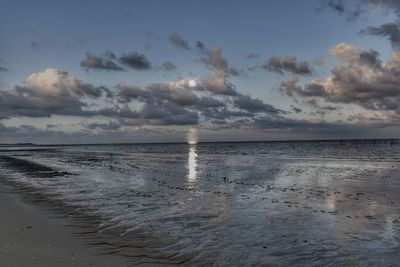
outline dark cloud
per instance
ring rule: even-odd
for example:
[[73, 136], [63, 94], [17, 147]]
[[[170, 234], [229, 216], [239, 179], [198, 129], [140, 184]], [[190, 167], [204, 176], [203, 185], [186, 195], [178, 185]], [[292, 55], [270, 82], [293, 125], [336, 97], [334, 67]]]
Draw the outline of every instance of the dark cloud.
[[163, 63], [162, 67], [163, 71], [168, 72], [172, 72], [176, 71], [177, 68], [176, 65], [169, 61], [167, 61]]
[[394, 22], [386, 23], [379, 26], [370, 26], [365, 29], [361, 30], [362, 35], [363, 34], [381, 36], [387, 38], [391, 43], [394, 49], [400, 49], [400, 27], [399, 23], [400, 15], [400, 2], [397, 0], [359, 0], [352, 3], [353, 4], [350, 8], [345, 6], [344, 1], [340, 0], [330, 0], [324, 2], [327, 6], [337, 11], [341, 14], [347, 14], [347, 21], [352, 21], [359, 17], [362, 13], [370, 12], [372, 10], [380, 9], [392, 12], [399, 18]]
[[304, 111], [300, 108], [296, 107], [292, 105], [291, 104], [291, 109], [296, 113], [301, 113]]
[[113, 53], [109, 52], [106, 52], [105, 54], [101, 56], [97, 56], [90, 53], [86, 53], [86, 58], [84, 59], [80, 62], [80, 66], [87, 69], [106, 70], [119, 71], [124, 69], [116, 63], [116, 57]]
[[118, 84], [117, 88], [119, 91], [119, 96], [122, 101], [129, 102], [133, 100], [153, 105], [166, 103], [167, 102], [179, 106], [186, 107], [197, 110], [214, 107], [225, 107], [224, 103], [218, 99], [206, 96], [199, 97], [188, 85], [187, 81], [177, 81], [179, 82], [165, 83], [158, 83], [149, 85], [145, 90], [134, 86], [128, 86], [122, 83]]
[[99, 129], [109, 131], [115, 131], [120, 129], [121, 128], [121, 124], [118, 122], [114, 121], [110, 121], [106, 123], [97, 122], [89, 123], [84, 122], [80, 124], [89, 130]]
[[119, 97], [128, 102], [132, 101], [134, 99], [147, 99], [151, 97], [151, 95], [149, 91], [143, 90], [140, 88], [136, 86], [128, 86], [124, 83], [120, 82], [122, 83], [117, 84], [116, 88], [118, 89], [119, 93]]
[[134, 69], [139, 70], [147, 70], [151, 69], [151, 64], [149, 60], [147, 59], [145, 55], [137, 53], [138, 52], [129, 52], [131, 53], [126, 53], [119, 57], [119, 61], [123, 64], [124, 64]]
[[229, 109], [225, 107], [221, 109], [207, 109], [202, 111], [202, 113], [206, 118], [211, 119], [217, 119], [220, 125], [223, 120], [226, 124], [228, 120], [245, 117], [254, 117], [255, 115], [253, 113], [241, 110], [233, 110]]
[[339, 13], [342, 14], [346, 11], [346, 7], [343, 0], [330, 0], [326, 2], [326, 5], [330, 8]]
[[29, 45], [32, 49], [37, 50], [37, 51], [43, 49], [41, 48], [50, 47], [54, 47], [56, 46], [56, 42], [54, 38], [45, 35], [43, 38], [39, 38], [39, 40], [35, 40], [30, 43]]
[[222, 101], [218, 99], [211, 97], [205, 97], [203, 96], [197, 100], [195, 104], [196, 108], [200, 110], [212, 108], [226, 107], [226, 104]]
[[382, 60], [378, 57], [380, 56], [378, 52], [372, 49], [368, 51], [362, 51], [359, 56], [361, 65], [362, 64], [365, 64], [370, 67], [376, 68], [380, 68], [382, 63]]
[[290, 56], [282, 57], [284, 58], [274, 56], [269, 59], [267, 63], [262, 66], [265, 70], [282, 74], [284, 74], [284, 72], [290, 72], [294, 74], [301, 75], [310, 75], [312, 72], [309, 63], [306, 61], [302, 61], [298, 62], [296, 58], [297, 57], [292, 56], [288, 55]]
[[148, 91], [150, 91], [154, 101], [162, 100], [166, 100], [175, 104], [179, 106], [189, 106], [194, 105], [198, 100], [198, 96], [190, 90], [185, 90], [185, 87], [181, 87], [176, 85], [172, 83], [173, 84], [156, 83], [158, 84], [153, 84], [147, 87]]
[[29, 45], [32, 49], [36, 50], [40, 50], [40, 46], [42, 46], [38, 43], [40, 42], [34, 41], [29, 44]]
[[190, 47], [187, 41], [177, 33], [172, 33], [169, 37], [169, 39], [173, 45], [174, 44], [177, 47], [182, 49], [186, 49], [186, 50], [190, 49]]
[[119, 119], [119, 122], [124, 125], [132, 126], [143, 125], [193, 125], [198, 124], [199, 118], [198, 113], [189, 109], [166, 102], [161, 103], [146, 103], [141, 111], [136, 116], [132, 116]]
[[249, 112], [256, 113], [261, 112], [271, 114], [276, 114], [281, 112], [281, 111], [270, 105], [263, 102], [261, 99], [253, 98], [251, 96], [239, 94], [239, 95], [235, 96], [233, 100], [234, 106], [238, 108]]
[[319, 116], [324, 116], [329, 113], [333, 111], [336, 111], [340, 109], [340, 107], [331, 105], [321, 105], [317, 99], [313, 98], [306, 101], [306, 104], [312, 107], [316, 114], [321, 115]]
[[89, 53], [86, 54], [86, 58], [81, 61], [80, 65], [88, 70], [89, 69], [99, 70], [120, 71], [125, 69], [119, 65], [118, 62], [136, 70], [147, 70], [151, 69], [151, 64], [145, 55], [134, 52], [125, 53], [118, 57], [113, 53], [111, 52], [107, 52], [100, 56]]
[[392, 45], [394, 49], [399, 49], [400, 47], [400, 25], [397, 23], [387, 23], [377, 27], [368, 27], [365, 29], [361, 31], [361, 33], [366, 34], [380, 36], [388, 38]]
[[200, 41], [196, 41], [196, 47], [199, 52], [202, 53], [207, 51], [207, 49], [204, 44], [204, 43]]
[[350, 22], [354, 21], [359, 18], [362, 14], [368, 11], [368, 6], [370, 6], [373, 0], [358, 0], [354, 1], [334, 0], [320, 0], [322, 7], [317, 10], [321, 11], [324, 7], [326, 7], [332, 10], [345, 17], [346, 17], [347, 21]]
[[247, 55], [246, 58], [250, 60], [257, 60], [262, 56], [256, 53], [251, 53]]
[[172, 103], [179, 106], [188, 106], [193, 107], [196, 109], [202, 109], [210, 107], [221, 107], [226, 105], [219, 100], [214, 98], [208, 97], [198, 97], [185, 83], [183, 86], [173, 83], [168, 84], [153, 84], [147, 87], [147, 91], [151, 92], [152, 98], [152, 103], [159, 103], [165, 101]]
[[340, 13], [344, 13], [345, 11], [345, 5], [343, 0], [329, 0], [327, 3], [328, 6], [336, 11]]

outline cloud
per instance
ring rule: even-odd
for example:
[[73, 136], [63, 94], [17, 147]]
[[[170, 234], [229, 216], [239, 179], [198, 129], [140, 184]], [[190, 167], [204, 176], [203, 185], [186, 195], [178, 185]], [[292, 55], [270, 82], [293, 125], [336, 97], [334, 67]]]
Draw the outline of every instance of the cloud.
[[131, 53], [126, 53], [119, 57], [119, 61], [123, 64], [124, 64], [134, 69], [139, 70], [147, 70], [151, 69], [151, 64], [149, 60], [147, 59], [145, 55], [137, 53], [138, 52], [129, 52]]
[[390, 10], [397, 14], [398, 15], [400, 15], [400, 2], [397, 0], [367, 0], [367, 2], [372, 10], [382, 8], [380, 9], [385, 9]]
[[240, 94], [236, 96], [235, 96], [233, 100], [234, 106], [240, 109], [250, 112], [255, 113], [262, 112], [270, 114], [276, 114], [281, 112], [281, 111], [270, 105], [265, 103], [260, 99], [255, 99], [248, 95], [244, 95]]
[[177, 48], [186, 49], [186, 50], [190, 49], [190, 47], [187, 41], [177, 33], [172, 33], [169, 37], [170, 42], [176, 46]]
[[167, 102], [161, 103], [146, 103], [136, 117], [132, 116], [128, 117], [120, 118], [119, 121], [121, 124], [130, 126], [147, 125], [157, 125], [161, 126], [172, 125], [193, 125], [198, 124], [199, 120], [198, 113], [177, 105]]
[[[196, 94], [197, 90], [189, 86], [188, 81], [183, 80], [166, 83], [157, 83], [149, 85], [143, 89], [121, 83], [116, 85], [114, 95], [116, 101], [104, 102], [104, 97], [110, 94], [109, 89], [85, 83], [75, 78], [72, 74], [55, 69], [49, 69], [43, 72], [35, 73], [28, 76], [23, 86], [17, 86], [7, 91], [2, 91], [0, 95], [0, 118], [4, 119], [22, 116], [35, 117], [48, 117], [54, 115], [63, 115], [84, 117], [93, 116], [100, 116], [117, 120], [120, 124], [127, 125], [191, 125], [199, 123], [199, 113], [209, 109], [226, 108], [226, 103], [214, 97]], [[89, 129], [111, 130], [119, 127], [115, 124], [95, 124], [84, 126]], [[132, 106], [133, 102], [137, 103]]]
[[97, 70], [120, 71], [125, 69], [118, 64], [118, 62], [122, 64], [136, 70], [147, 70], [151, 69], [151, 64], [145, 55], [134, 52], [124, 53], [118, 58], [113, 52], [107, 52], [102, 55], [98, 56], [91, 53], [86, 53], [86, 58], [81, 61], [80, 65], [88, 70], [91, 69]]
[[284, 74], [284, 72], [289, 72], [294, 74], [303, 75], [310, 75], [312, 72], [309, 63], [306, 61], [302, 61], [298, 62], [296, 58], [296, 57], [290, 55], [282, 58], [274, 56], [269, 59], [267, 63], [262, 66], [262, 68], [268, 71], [275, 72], [282, 74]]
[[237, 95], [237, 91], [235, 86], [227, 80], [227, 78], [225, 74], [217, 72], [212, 72], [204, 82], [203, 85], [205, 89], [215, 94], [220, 95]]
[[169, 61], [165, 61], [162, 66], [162, 70], [166, 72], [172, 72], [176, 71], [177, 68], [176, 65]]
[[207, 51], [207, 49], [203, 42], [199, 41], [196, 41], [196, 46], [197, 50], [201, 53], [203, 53]]
[[345, 43], [342, 42], [335, 46], [330, 49], [330, 55], [340, 60], [350, 62], [356, 60], [358, 60], [359, 56], [359, 51], [360, 51], [358, 47]]
[[329, 0], [327, 3], [328, 6], [336, 11], [340, 13], [344, 13], [345, 11], [345, 5], [343, 0]]
[[[109, 112], [109, 116], [116, 116], [120, 118], [122, 124], [135, 125], [145, 124], [152, 125], [164, 125], [173, 123], [179, 125], [199, 124], [211, 120], [218, 119], [221, 126], [222, 120], [227, 120], [226, 124], [233, 119], [236, 120], [242, 117], [252, 117], [260, 115], [265, 115], [276, 116], [284, 113], [259, 99], [243, 95], [237, 92], [233, 85], [229, 85], [224, 76], [219, 76], [220, 79], [218, 83], [210, 86], [209, 79], [198, 82], [197, 88], [190, 87], [188, 80], [182, 80], [166, 83], [158, 83], [152, 84], [143, 89], [133, 86], [128, 86], [122, 83], [117, 85], [118, 93], [120, 99], [120, 103], [116, 112]], [[142, 108], [135, 111], [130, 109], [128, 103], [133, 101], [144, 104]], [[212, 94], [204, 97], [205, 91]], [[223, 101], [218, 98], [222, 96], [227, 98]]]
[[396, 23], [387, 23], [377, 27], [368, 27], [365, 29], [361, 31], [361, 33], [366, 34], [380, 36], [388, 38], [391, 43], [393, 48], [395, 49], [399, 49], [400, 47], [400, 25]]
[[350, 22], [354, 21], [362, 15], [367, 10], [366, 6], [369, 6], [369, 0], [346, 1], [342, 0], [320, 0], [322, 7], [317, 10], [320, 11], [325, 7], [326, 7], [332, 10], [341, 15], [345, 16], [348, 22]]
[[134, 99], [147, 99], [151, 97], [151, 95], [149, 91], [143, 90], [140, 88], [136, 86], [127, 86], [125, 83], [121, 82], [117, 84], [116, 88], [118, 89], [119, 93], [119, 97], [125, 101], [129, 102], [133, 100]]
[[23, 86], [17, 86], [7, 91], [0, 91], [0, 119], [8, 118], [17, 116], [40, 117], [48, 117], [55, 114], [62, 115], [91, 115], [94, 113], [83, 109], [89, 105], [83, 101], [83, 98], [97, 99], [108, 92], [107, 88], [101, 87], [97, 87], [91, 84], [85, 83], [77, 79], [70, 73], [54, 69], [48, 69], [43, 72], [34, 73], [28, 76]]
[[222, 55], [222, 50], [219, 48], [215, 47], [210, 51], [207, 52], [205, 56], [200, 58], [200, 62], [204, 63], [207, 66], [216, 71], [224, 74], [225, 75], [229, 75], [238, 76], [241, 72], [234, 67], [229, 67], [229, 65], [228, 60], [224, 57]]
[[118, 122], [114, 121], [110, 121], [106, 123], [97, 122], [89, 123], [88, 123], [84, 121], [84, 122], [81, 123], [81, 125], [88, 129], [92, 130], [99, 129], [109, 131], [115, 131], [120, 129], [122, 125]]
[[[305, 120], [296, 120], [286, 117], [289, 113], [279, 109], [257, 98], [238, 92], [235, 86], [229, 82], [226, 74], [215, 71], [205, 79], [198, 79], [196, 87], [189, 86], [189, 79], [178, 80], [165, 83], [154, 83], [144, 87], [130, 86], [122, 82], [117, 84], [113, 91], [114, 98], [110, 101], [105, 102], [109, 89], [82, 82], [69, 73], [54, 69], [49, 69], [43, 72], [34, 73], [28, 76], [23, 85], [0, 93], [0, 115], [2, 119], [21, 116], [42, 117], [57, 115], [77, 116], [83, 118], [98, 116], [102, 120], [79, 124], [85, 129], [93, 133], [108, 132], [119, 132], [133, 126], [198, 126], [204, 129], [214, 130], [229, 129], [249, 129], [274, 131], [278, 129], [289, 132], [299, 129], [316, 133], [328, 131], [330, 124], [322, 121], [318, 123]], [[310, 105], [314, 104], [317, 111], [321, 114], [336, 110], [336, 105], [322, 105], [312, 99], [317, 98], [313, 92], [298, 84], [298, 88], [293, 90], [293, 95], [298, 95], [306, 91], [310, 97]], [[386, 68], [389, 63], [385, 61], [380, 68], [372, 67], [372, 64], [363, 63], [363, 68], [373, 69], [379, 71]], [[319, 87], [321, 98], [325, 100], [326, 92], [323, 87]], [[351, 65], [358, 58], [353, 55], [345, 65]], [[362, 51], [355, 49], [358, 53], [360, 63]], [[351, 127], [338, 124], [341, 128]], [[302, 110], [292, 108], [296, 113]], [[392, 59], [390, 65], [396, 64]], [[298, 80], [294, 80], [293, 84], [297, 84]], [[53, 130], [54, 126], [46, 129]], [[394, 110], [392, 116], [396, 116]], [[370, 62], [375, 60], [366, 60]]]
[[297, 85], [298, 79], [294, 79], [282, 82], [281, 87], [284, 92], [289, 96], [296, 95], [304, 97], [318, 97], [323, 99], [327, 102], [336, 103], [355, 104], [369, 110], [378, 110], [382, 111], [387, 110], [400, 110], [400, 92], [399, 88], [400, 82], [400, 51], [395, 52], [391, 58], [387, 61], [382, 63], [377, 52], [372, 50], [368, 51], [362, 51], [356, 47], [342, 43], [331, 49], [331, 54], [338, 59], [341, 60], [341, 64], [337, 65], [332, 68], [330, 76], [322, 80], [313, 80], [307, 83], [303, 86]]
[[[159, 103], [165, 101], [165, 100], [176, 105], [181, 106], [190, 106], [196, 109], [202, 109], [210, 107], [221, 107], [226, 105], [219, 100], [214, 98], [208, 97], [200, 97], [193, 92], [188, 85], [188, 82], [184, 80], [185, 81], [181, 81], [163, 84], [153, 84], [147, 87], [147, 91], [151, 92], [152, 99], [150, 99], [153, 103]], [[148, 98], [147, 102], [149, 102]]]
[[255, 53], [251, 53], [247, 55], [246, 58], [250, 60], [257, 60], [262, 56], [259, 54]]
[[331, 112], [334, 111], [340, 110], [340, 108], [339, 106], [327, 105], [322, 105], [314, 98], [312, 98], [305, 102], [307, 104], [313, 108], [318, 115], [325, 116], [326, 114]]
[[32, 49], [37, 50], [37, 51], [40, 50], [45, 47], [54, 46], [52, 47], [56, 46], [56, 42], [53, 37], [48, 36], [44, 36], [44, 38], [40, 38], [40, 40], [36, 40], [32, 41], [29, 45]]
[[180, 106], [187, 106], [194, 105], [198, 100], [197, 94], [194, 94], [192, 90], [187, 90], [184, 84], [182, 87], [174, 83], [156, 83], [147, 87], [151, 93], [154, 100], [166, 100]]
[[372, 68], [380, 68], [382, 65], [382, 61], [379, 57], [379, 53], [376, 51], [372, 49], [368, 50], [370, 51], [361, 51], [359, 57], [361, 65], [362, 64], [364, 64]]
[[34, 41], [29, 44], [32, 49], [36, 50], [40, 50], [40, 46], [42, 46], [38, 43], [40, 42]]
[[400, 27], [399, 23], [400, 15], [400, 2], [397, 0], [359, 0], [354, 3], [352, 8], [345, 7], [344, 1], [340, 0], [330, 0], [324, 3], [325, 5], [341, 14], [347, 14], [347, 20], [352, 21], [359, 17], [362, 14], [368, 12], [370, 13], [378, 11], [376, 10], [381, 10], [393, 12], [398, 18], [395, 22], [391, 22], [383, 24], [379, 26], [370, 26], [360, 31], [360, 33], [367, 35], [373, 35], [387, 38], [391, 42], [392, 46], [395, 50], [400, 48]]
[[224, 121], [226, 125], [231, 119], [241, 118], [245, 117], [246, 118], [250, 118], [256, 116], [253, 113], [241, 110], [233, 110], [229, 109], [225, 107], [221, 109], [207, 109], [202, 111], [202, 114], [208, 119], [216, 119], [220, 122]]
[[87, 69], [106, 70], [119, 71], [124, 69], [116, 63], [116, 57], [113, 53], [109, 52], [108, 52], [101, 56], [96, 56], [90, 53], [86, 53], [86, 58], [84, 59], [80, 62], [80, 66]]
[[301, 113], [304, 111], [300, 108], [296, 107], [292, 105], [290, 106], [292, 110], [296, 113]]

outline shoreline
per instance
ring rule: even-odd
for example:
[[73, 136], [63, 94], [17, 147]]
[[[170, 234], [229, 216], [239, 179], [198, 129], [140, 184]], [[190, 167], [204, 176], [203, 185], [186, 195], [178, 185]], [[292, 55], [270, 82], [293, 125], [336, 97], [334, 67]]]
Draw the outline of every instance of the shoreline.
[[[112, 266], [119, 267], [132, 266], [147, 267], [178, 266], [178, 264], [143, 263], [132, 261], [130, 257], [109, 253], [106, 248], [95, 243], [91, 245], [89, 238], [82, 233], [85, 230], [79, 226], [76, 218], [70, 217], [52, 210], [51, 204], [47, 205], [43, 205], [30, 200], [18, 191], [18, 188], [4, 181], [0, 181], [0, 199], [2, 215], [0, 221], [0, 266], [9, 267], [18, 267], [31, 266], [50, 267], [54, 266], [65, 267], [71, 266], [78, 267], [85, 267], [89, 266], [98, 267], [107, 267]], [[5, 178], [0, 176], [0, 180]]]

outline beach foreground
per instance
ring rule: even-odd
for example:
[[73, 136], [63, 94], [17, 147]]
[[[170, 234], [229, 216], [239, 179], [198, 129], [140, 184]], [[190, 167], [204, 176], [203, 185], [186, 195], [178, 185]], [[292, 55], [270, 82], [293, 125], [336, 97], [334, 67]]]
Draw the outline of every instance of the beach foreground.
[[[59, 247], [48, 257], [62, 260], [63, 264], [81, 261], [83, 265], [116, 261], [111, 266], [124, 265], [127, 258], [129, 264], [157, 263], [198, 266], [399, 266], [400, 258], [400, 144], [392, 141], [362, 141], [253, 143], [171, 144], [22, 147], [3, 149], [0, 153], [0, 174], [3, 182], [34, 205], [22, 206], [6, 193], [1, 203], [10, 202], [17, 206], [5, 206], [2, 210], [17, 216], [8, 218], [4, 212], [9, 229], [4, 228], [9, 263], [17, 260], [32, 262], [32, 254], [26, 253], [20, 257], [12, 247], [14, 243], [24, 243], [32, 253], [38, 253], [35, 262], [45, 257], [49, 247]], [[36, 246], [22, 239], [29, 236]], [[46, 209], [54, 211], [54, 216], [44, 213]], [[48, 224], [55, 225], [53, 230], [42, 226]], [[73, 236], [81, 238], [77, 242]]]
[[[0, 208], [1, 212], [0, 227], [0, 266], [7, 267], [52, 267], [56, 266], [61, 267], [108, 267], [112, 266], [119, 267], [133, 266], [129, 258], [116, 255], [108, 255], [100, 246], [90, 245], [90, 241], [81, 236], [79, 227], [74, 224], [74, 219], [66, 217], [56, 213], [46, 206], [30, 203], [28, 199], [17, 193], [13, 186], [5, 185], [0, 183]], [[143, 263], [134, 266], [147, 267], [167, 267], [172, 265], [149, 263]]]

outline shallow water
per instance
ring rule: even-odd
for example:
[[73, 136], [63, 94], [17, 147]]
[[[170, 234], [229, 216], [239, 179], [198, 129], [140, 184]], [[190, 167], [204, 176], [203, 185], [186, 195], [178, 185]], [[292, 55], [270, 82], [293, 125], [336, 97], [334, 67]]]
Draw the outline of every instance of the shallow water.
[[[275, 264], [288, 266], [305, 265], [357, 265], [398, 266], [400, 261], [400, 146], [399, 142], [348, 141], [344, 142], [281, 142], [177, 144], [109, 145], [44, 147], [39, 149], [3, 148], [0, 152], [0, 171], [16, 183], [43, 190], [67, 205], [80, 206], [87, 214], [101, 217], [103, 222], [102, 228], [113, 231], [116, 240], [134, 246], [144, 246], [161, 258], [170, 259], [180, 259], [190, 265], [242, 266]], [[24, 164], [14, 158], [34, 163]]]

